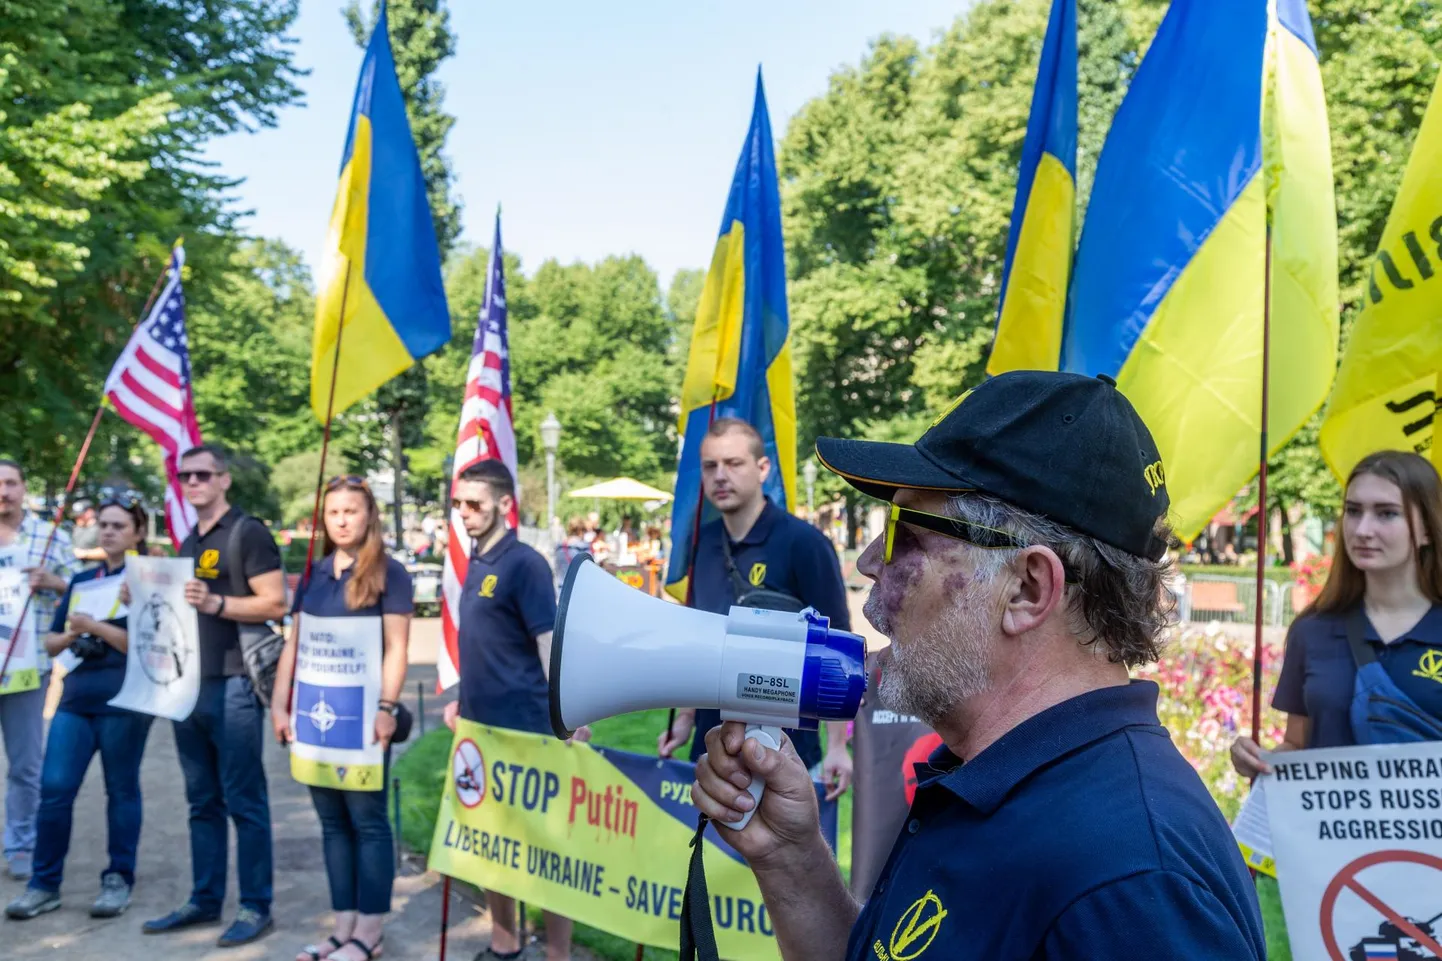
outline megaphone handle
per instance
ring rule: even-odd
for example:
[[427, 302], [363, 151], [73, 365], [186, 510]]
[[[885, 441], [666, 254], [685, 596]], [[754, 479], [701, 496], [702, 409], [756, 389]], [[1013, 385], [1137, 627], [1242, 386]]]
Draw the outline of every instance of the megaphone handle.
[[[782, 730], [778, 727], [767, 725], [748, 725], [745, 735], [746, 739], [755, 739], [764, 747], [779, 751], [782, 741]], [[748, 790], [755, 804], [751, 810], [744, 812], [741, 819], [728, 826], [737, 831], [744, 829], [760, 805], [765, 783], [761, 777], [754, 775]]]

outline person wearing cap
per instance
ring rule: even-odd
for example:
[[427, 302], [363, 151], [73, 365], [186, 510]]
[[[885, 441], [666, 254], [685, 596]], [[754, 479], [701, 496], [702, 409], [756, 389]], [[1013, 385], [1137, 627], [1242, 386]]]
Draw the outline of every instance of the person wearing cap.
[[1256, 894], [1226, 822], [1195, 772], [1158, 721], [1154, 683], [1129, 680], [1128, 667], [1155, 660], [1168, 614], [1162, 592], [1168, 499], [1165, 474], [1150, 432], [1112, 382], [1074, 374], [1026, 371], [999, 375], [966, 394], [913, 446], [821, 438], [820, 462], [861, 491], [891, 503], [886, 533], [867, 547], [857, 566], [873, 583], [865, 614], [893, 643], [877, 694], [888, 707], [920, 717], [940, 734], [944, 744], [921, 766], [910, 815], [864, 909], [851, 897], [821, 836], [811, 783], [790, 745], [764, 750], [733, 722], [710, 732], [691, 796], [699, 809], [723, 826], [754, 806], [744, 788], [755, 775], [767, 781], [759, 809], [743, 831], [721, 830], [755, 872], [785, 958], [918, 961], [958, 956], [998, 959], [1264, 959], [1265, 941]]

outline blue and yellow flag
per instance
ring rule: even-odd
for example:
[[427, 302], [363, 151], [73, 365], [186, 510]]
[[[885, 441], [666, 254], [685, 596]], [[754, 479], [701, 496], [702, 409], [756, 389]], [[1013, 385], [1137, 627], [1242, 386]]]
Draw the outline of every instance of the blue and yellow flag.
[[1435, 416], [1442, 393], [1442, 253], [1437, 246], [1442, 237], [1438, 216], [1442, 211], [1442, 80], [1438, 78], [1371, 268], [1363, 309], [1352, 329], [1320, 436], [1321, 453], [1340, 481], [1345, 480], [1361, 458], [1381, 449], [1411, 450], [1427, 455], [1442, 469], [1442, 447], [1435, 440]]
[[1020, 369], [1057, 369], [1076, 230], [1075, 178], [1077, 130], [1077, 71], [1076, 0], [1054, 0], [1042, 51], [1031, 106], [1008, 239], [996, 333], [987, 368], [989, 376]]
[[718, 417], [735, 417], [751, 423], [760, 433], [773, 468], [764, 488], [767, 497], [784, 510], [795, 504], [796, 424], [780, 203], [772, 134], [759, 70], [752, 119], [736, 170], [698, 308], [682, 390], [680, 428], [683, 439], [676, 484], [672, 523], [672, 550], [666, 581], [667, 590], [679, 599], [686, 596], [696, 533], [701, 523], [718, 515], [701, 497], [700, 447], [710, 423]]
[[[439, 251], [417, 150], [413, 142], [389, 44], [386, 11], [383, 3], [360, 70], [320, 277], [311, 369], [311, 405], [319, 420], [342, 411], [450, 340], [450, 318], [442, 279]], [[332, 371], [338, 369], [333, 408], [330, 403]]]
[[1062, 353], [1063, 370], [1112, 376], [1146, 421], [1164, 457], [1176, 534], [1190, 541], [1259, 469], [1268, 234], [1272, 249], [1271, 271], [1269, 453], [1280, 448], [1325, 400], [1334, 370], [1338, 329], [1337, 246], [1329, 134], [1315, 44], [1304, 0], [1173, 0], [1117, 115], [1101, 154], [1077, 255]]

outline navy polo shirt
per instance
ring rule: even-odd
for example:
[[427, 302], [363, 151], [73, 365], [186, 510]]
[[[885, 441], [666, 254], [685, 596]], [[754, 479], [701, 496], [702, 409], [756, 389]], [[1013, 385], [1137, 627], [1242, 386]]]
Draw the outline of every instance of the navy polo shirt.
[[1265, 959], [1265, 940], [1256, 894], [1229, 827], [1195, 771], [1174, 746], [1156, 715], [1157, 686], [1149, 681], [1136, 681], [1074, 697], [1022, 723], [964, 765], [944, 747], [918, 768], [918, 790], [906, 825], [850, 936], [848, 961], [972, 957], [991, 961], [1193, 959]]
[[413, 612], [413, 582], [403, 563], [387, 556], [384, 588], [376, 602], [366, 607], [352, 609], [347, 605], [346, 594], [355, 566], [350, 564], [337, 578], [334, 572], [335, 554], [330, 554], [314, 565], [301, 604], [301, 612], [319, 617], [378, 616], [385, 614], [409, 614]]
[[[727, 537], [738, 573], [751, 585], [786, 592], [830, 619], [831, 627], [850, 631], [849, 607], [837, 555], [830, 541], [818, 529], [778, 508], [768, 499], [758, 519], [740, 541], [730, 541], [720, 518], [700, 528], [692, 577], [692, 608], [727, 615], [736, 601], [736, 588], [727, 570], [721, 537]], [[817, 731], [786, 731], [803, 763], [810, 769], [822, 760], [820, 741]], [[698, 709], [690, 759], [695, 762], [705, 752], [704, 735], [720, 723], [720, 711]]]
[[545, 734], [552, 733], [548, 702], [548, 688], [535, 639], [553, 630], [557, 611], [551, 570], [543, 556], [508, 531], [497, 544], [481, 555], [471, 557], [461, 595], [458, 631], [461, 717], [487, 725]]
[[[65, 677], [58, 709], [74, 714], [88, 715], [125, 713], [124, 709], [109, 706], [108, 701], [118, 694], [123, 684], [127, 660], [127, 655], [108, 644], [103, 644], [103, 655], [82, 660]], [[103, 562], [102, 565], [74, 575], [58, 605], [50, 629], [51, 633], [63, 633], [75, 585], [109, 576], [123, 576], [124, 564], [112, 571]], [[126, 616], [104, 621], [126, 630], [128, 622]]]
[[[1349, 714], [1353, 696], [1356, 670], [1345, 631], [1350, 612], [1332, 614], [1310, 614], [1295, 621], [1288, 632], [1281, 673], [1272, 704], [1278, 710], [1310, 719], [1310, 749], [1356, 745]], [[1435, 605], [1411, 628], [1391, 643], [1384, 643], [1368, 619], [1363, 637], [1374, 646], [1378, 660], [1393, 682], [1423, 710], [1442, 720], [1442, 607]]]

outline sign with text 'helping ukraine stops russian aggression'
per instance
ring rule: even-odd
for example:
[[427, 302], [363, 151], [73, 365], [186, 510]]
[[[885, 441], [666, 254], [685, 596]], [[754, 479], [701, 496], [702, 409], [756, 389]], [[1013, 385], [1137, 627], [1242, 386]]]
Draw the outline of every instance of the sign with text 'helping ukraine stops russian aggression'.
[[[564, 742], [551, 737], [496, 729], [460, 720], [452, 746], [450, 771], [429, 856], [429, 868], [541, 907], [633, 942], [673, 948], [677, 945], [688, 861], [698, 813], [690, 799], [694, 765]], [[751, 871], [711, 825], [704, 860], [720, 957], [736, 961], [779, 957], [774, 930]], [[837, 810], [835, 803], [821, 805], [823, 832], [835, 850]]]
[[1294, 958], [1319, 961], [1420, 961], [1442, 957], [1442, 742], [1286, 752], [1268, 757], [1276, 772], [1259, 780], [1265, 791], [1277, 874]]

